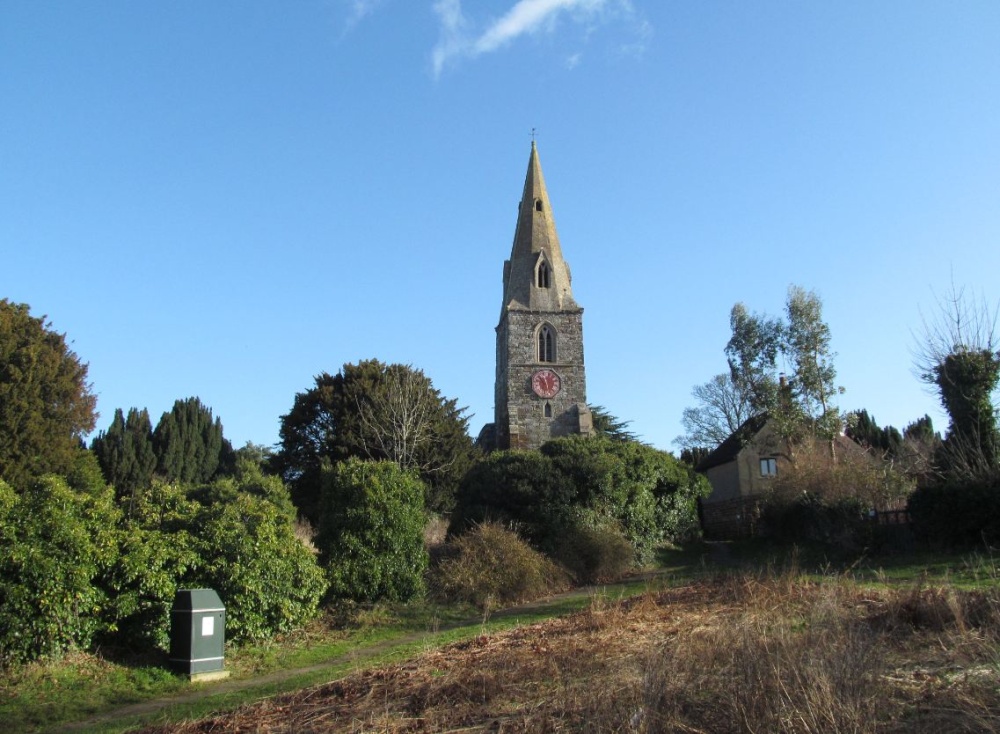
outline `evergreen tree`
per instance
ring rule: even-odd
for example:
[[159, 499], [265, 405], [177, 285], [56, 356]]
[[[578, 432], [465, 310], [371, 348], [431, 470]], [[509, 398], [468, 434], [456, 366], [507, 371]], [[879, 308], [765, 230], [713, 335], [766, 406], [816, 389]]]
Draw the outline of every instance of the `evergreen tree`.
[[149, 486], [156, 468], [157, 461], [153, 446], [153, 430], [147, 409], [130, 408], [126, 419], [121, 409], [116, 409], [113, 421], [107, 430], [102, 432], [92, 441], [91, 449], [97, 457], [106, 481], [114, 487], [119, 500], [132, 496], [136, 490]]
[[298, 509], [314, 523], [318, 521], [320, 492], [323, 471], [331, 465], [352, 458], [392, 461], [405, 470], [417, 470], [426, 488], [426, 504], [430, 510], [447, 511], [451, 507], [457, 484], [473, 461], [474, 449], [467, 431], [467, 419], [455, 400], [444, 398], [422, 371], [406, 365], [386, 365], [374, 359], [345, 365], [337, 375], [319, 374], [312, 388], [296, 395], [292, 410], [281, 418], [280, 449], [272, 463], [290, 485]]
[[72, 465], [81, 440], [94, 426], [96, 419], [96, 400], [87, 381], [88, 368], [68, 346], [64, 335], [54, 332], [44, 318], [33, 318], [26, 304], [15, 304], [0, 298], [0, 477], [20, 490], [34, 478], [47, 473], [65, 474]]
[[153, 444], [157, 459], [157, 469], [167, 480], [185, 483], [205, 483], [218, 475], [231, 472], [234, 454], [231, 444], [224, 438], [221, 419], [213, 417], [211, 409], [203, 405], [196, 396], [185, 400], [177, 400], [170, 412], [163, 414], [153, 434]]

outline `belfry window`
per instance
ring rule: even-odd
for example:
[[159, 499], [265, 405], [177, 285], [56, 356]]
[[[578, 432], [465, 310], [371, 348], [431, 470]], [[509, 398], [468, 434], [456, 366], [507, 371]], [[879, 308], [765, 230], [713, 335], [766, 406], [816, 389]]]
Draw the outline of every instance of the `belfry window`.
[[544, 323], [538, 331], [538, 362], [555, 362], [556, 352], [556, 337], [554, 329], [550, 326]]
[[548, 263], [543, 260], [537, 265], [537, 272], [536, 285], [540, 288], [550, 288], [550, 283], [551, 271]]
[[544, 417], [548, 418], [552, 418], [552, 408], [550, 403], [546, 402], [544, 406]]

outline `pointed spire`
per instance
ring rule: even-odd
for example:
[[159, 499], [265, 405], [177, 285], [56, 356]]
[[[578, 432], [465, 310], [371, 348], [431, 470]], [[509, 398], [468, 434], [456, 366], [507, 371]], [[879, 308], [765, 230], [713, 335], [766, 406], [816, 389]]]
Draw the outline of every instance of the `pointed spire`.
[[[526, 307], [534, 309], [559, 309], [576, 307], [571, 290], [569, 269], [563, 258], [560, 244], [535, 141], [532, 140], [531, 149], [510, 258], [505, 269], [504, 307]], [[552, 275], [549, 287], [537, 288], [537, 270], [540, 260], [544, 260]]]

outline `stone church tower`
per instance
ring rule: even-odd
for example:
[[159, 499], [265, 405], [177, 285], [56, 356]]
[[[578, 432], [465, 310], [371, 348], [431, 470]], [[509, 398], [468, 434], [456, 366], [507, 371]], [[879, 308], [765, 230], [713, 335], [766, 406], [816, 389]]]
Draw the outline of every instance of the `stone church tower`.
[[503, 265], [503, 298], [497, 333], [494, 444], [497, 448], [537, 448], [552, 437], [592, 433], [591, 413], [587, 407], [582, 328], [582, 309], [573, 298], [569, 266], [563, 257], [536, 147], [533, 141], [510, 258]]

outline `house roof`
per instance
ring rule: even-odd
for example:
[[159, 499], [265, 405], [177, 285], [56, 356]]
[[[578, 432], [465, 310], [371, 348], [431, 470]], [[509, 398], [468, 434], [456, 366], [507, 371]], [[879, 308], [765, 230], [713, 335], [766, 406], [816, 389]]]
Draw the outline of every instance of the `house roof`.
[[728, 463], [734, 460], [750, 438], [761, 430], [768, 421], [768, 413], [762, 413], [748, 419], [735, 431], [697, 465], [696, 470], [702, 472], [717, 466]]

